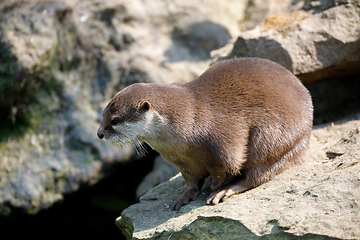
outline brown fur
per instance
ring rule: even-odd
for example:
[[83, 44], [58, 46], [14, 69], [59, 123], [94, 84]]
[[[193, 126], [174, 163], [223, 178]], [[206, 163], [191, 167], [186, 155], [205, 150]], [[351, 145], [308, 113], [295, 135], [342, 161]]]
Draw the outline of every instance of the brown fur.
[[[301, 163], [309, 157], [308, 143], [312, 127], [313, 109], [311, 98], [307, 90], [292, 73], [276, 63], [267, 60], [254, 58], [244, 58], [223, 61], [214, 64], [199, 77], [189, 83], [159, 84], [134, 84], [119, 92], [111, 101], [104, 111], [104, 119], [98, 132], [100, 138], [111, 139], [115, 136], [121, 138], [123, 127], [114, 128], [110, 122], [115, 118], [121, 123], [127, 122], [129, 127], [140, 128], [136, 134], [136, 140], [146, 141], [168, 161], [177, 166], [187, 182], [188, 188], [172, 207], [177, 210], [183, 205], [196, 198], [206, 177], [211, 175], [213, 192], [206, 202], [216, 204], [221, 200], [225, 201], [230, 195], [248, 190], [272, 179], [275, 175], [292, 166]], [[238, 176], [227, 185], [223, 184], [227, 175]], [[145, 118], [151, 119], [151, 124], [134, 124]]]

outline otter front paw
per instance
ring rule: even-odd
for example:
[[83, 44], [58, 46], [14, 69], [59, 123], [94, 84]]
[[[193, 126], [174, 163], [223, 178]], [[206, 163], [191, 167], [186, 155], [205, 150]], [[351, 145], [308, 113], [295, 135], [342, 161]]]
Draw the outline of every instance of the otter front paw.
[[192, 200], [196, 200], [196, 198], [199, 194], [200, 191], [198, 189], [194, 189], [192, 188], [190, 189], [186, 189], [182, 195], [178, 198], [172, 206], [172, 210], [174, 210], [178, 211], [182, 206], [187, 204]]

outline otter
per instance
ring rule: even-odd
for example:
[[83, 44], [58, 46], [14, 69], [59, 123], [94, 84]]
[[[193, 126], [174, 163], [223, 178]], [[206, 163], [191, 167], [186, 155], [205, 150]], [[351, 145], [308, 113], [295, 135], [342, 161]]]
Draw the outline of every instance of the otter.
[[103, 119], [97, 133], [100, 139], [123, 145], [134, 142], [145, 142], [162, 155], [164, 159], [175, 165], [179, 170], [184, 178], [188, 187], [172, 206], [172, 210], [177, 210], [197, 197], [206, 177], [211, 176], [211, 193], [206, 200], [207, 205], [226, 201], [230, 196], [256, 187], [268, 181], [289, 167], [303, 163], [309, 156], [309, 141], [313, 119], [313, 107], [311, 97], [308, 91], [296, 76], [280, 65], [268, 60], [256, 58], [240, 58], [217, 62], [197, 78], [189, 82], [181, 82], [170, 84], [142, 83], [132, 84], [116, 94], [103, 111]]

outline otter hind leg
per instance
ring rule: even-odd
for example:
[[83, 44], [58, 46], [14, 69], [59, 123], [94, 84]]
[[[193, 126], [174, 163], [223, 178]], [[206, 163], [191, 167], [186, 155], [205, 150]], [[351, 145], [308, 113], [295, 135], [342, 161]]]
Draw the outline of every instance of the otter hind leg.
[[205, 202], [208, 204], [212, 204], [216, 205], [221, 201], [225, 201], [231, 196], [235, 194], [244, 192], [252, 188], [254, 188], [262, 184], [271, 180], [272, 178], [286, 169], [292, 166], [300, 164], [305, 161], [309, 158], [309, 151], [308, 147], [309, 137], [308, 135], [303, 137], [295, 146], [280, 157], [276, 161], [271, 164], [267, 166], [252, 167], [247, 169], [243, 169], [241, 178], [238, 178], [226, 185], [222, 187], [216, 191], [212, 192]]
[[293, 166], [302, 164], [302, 163], [307, 161], [310, 157], [309, 149], [308, 145], [310, 136], [306, 135], [292, 148], [286, 152], [275, 161], [269, 165], [254, 167], [249, 168], [244, 170], [245, 179], [247, 182], [255, 187], [260, 185], [273, 179], [277, 175], [289, 168]]

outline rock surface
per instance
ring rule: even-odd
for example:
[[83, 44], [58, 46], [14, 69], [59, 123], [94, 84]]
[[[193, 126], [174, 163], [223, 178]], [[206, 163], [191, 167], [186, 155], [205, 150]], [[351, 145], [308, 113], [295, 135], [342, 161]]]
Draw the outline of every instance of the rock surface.
[[211, 60], [210, 51], [226, 44], [228, 39], [235, 35], [238, 21], [243, 17], [245, 2], [230, 0], [223, 1], [185, 0], [170, 1], [152, 0], [115, 1], [77, 0], [39, 1], [35, 0], [23, 1], [5, 0], [0, 2], [0, 112], [1, 116], [0, 149], [0, 216], [7, 216], [18, 213], [34, 214], [62, 199], [63, 195], [93, 184], [110, 172], [112, 164], [129, 160], [135, 156], [132, 148], [122, 149], [99, 141], [96, 135], [103, 108], [115, 93], [125, 86], [135, 82], [164, 82], [187, 81], [198, 75], [207, 68]]
[[116, 221], [117, 225], [128, 239], [261, 239], [360, 239], [360, 190], [360, 125], [360, 113], [355, 120], [317, 127], [313, 130], [311, 138], [311, 146], [312, 158], [307, 164], [287, 170], [271, 181], [244, 193], [233, 196], [226, 201], [215, 206], [209, 206], [205, 204], [205, 199], [209, 192], [209, 181], [203, 189], [203, 193], [196, 200], [181, 208], [179, 212], [172, 211], [169, 207], [187, 186], [180, 174], [169, 181], [152, 189], [142, 197], [140, 203], [131, 206], [122, 212], [121, 216]]
[[[214, 51], [212, 54], [216, 59], [249, 56], [266, 58], [279, 63], [290, 70], [301, 79], [304, 84], [308, 84], [323, 79], [330, 77], [349, 75], [359, 71], [360, 67], [360, 1], [354, 1], [349, 2], [341, 1], [335, 1], [331, 4], [330, 1], [311, 1], [312, 5], [305, 2], [303, 8], [293, 12], [279, 13], [268, 17], [259, 25], [255, 29], [240, 33], [238, 37], [231, 40], [224, 48]], [[312, 11], [303, 11], [308, 9], [317, 2], [320, 4]]]

